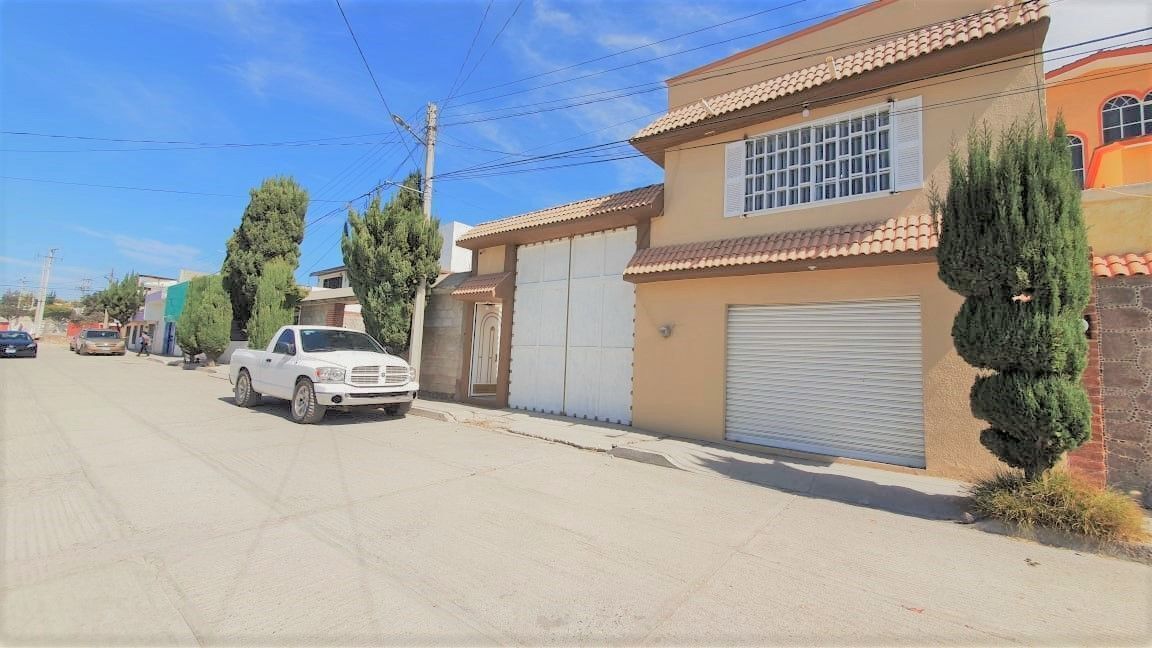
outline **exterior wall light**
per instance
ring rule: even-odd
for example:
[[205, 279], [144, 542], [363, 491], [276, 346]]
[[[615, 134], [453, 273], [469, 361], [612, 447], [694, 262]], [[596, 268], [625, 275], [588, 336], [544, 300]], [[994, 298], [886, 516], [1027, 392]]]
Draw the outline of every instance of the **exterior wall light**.
[[672, 334], [674, 326], [673, 324], [664, 324], [659, 327], [658, 331], [662, 338], [669, 338]]

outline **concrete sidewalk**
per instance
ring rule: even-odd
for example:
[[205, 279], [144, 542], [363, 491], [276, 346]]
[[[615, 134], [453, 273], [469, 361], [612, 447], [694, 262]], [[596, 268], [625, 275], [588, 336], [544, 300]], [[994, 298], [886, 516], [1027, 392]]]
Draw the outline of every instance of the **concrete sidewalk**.
[[519, 411], [481, 408], [454, 402], [419, 400], [412, 410], [413, 415], [502, 431], [568, 445], [585, 450], [607, 453], [612, 456], [712, 476], [738, 480], [785, 491], [928, 519], [958, 520], [967, 510], [966, 484], [957, 481], [875, 469], [843, 463], [820, 462], [743, 451], [727, 446], [652, 434], [629, 427]]

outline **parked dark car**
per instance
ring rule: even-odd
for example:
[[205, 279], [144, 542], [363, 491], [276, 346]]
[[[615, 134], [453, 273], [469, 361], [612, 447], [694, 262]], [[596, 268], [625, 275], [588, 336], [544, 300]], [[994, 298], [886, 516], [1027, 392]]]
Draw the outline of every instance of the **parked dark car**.
[[102, 354], [114, 354], [123, 356], [126, 352], [126, 344], [117, 331], [102, 329], [90, 329], [82, 332], [77, 338], [75, 345], [75, 350], [79, 355]]
[[30, 357], [34, 358], [37, 356], [38, 346], [36, 342], [29, 333], [22, 331], [0, 331], [0, 357]]

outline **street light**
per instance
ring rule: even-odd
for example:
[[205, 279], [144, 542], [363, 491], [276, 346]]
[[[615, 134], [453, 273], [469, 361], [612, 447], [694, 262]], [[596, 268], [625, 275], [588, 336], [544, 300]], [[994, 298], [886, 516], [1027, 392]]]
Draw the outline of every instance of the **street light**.
[[396, 114], [392, 114], [391, 117], [394, 123], [408, 131], [419, 143], [426, 146], [426, 143], [422, 137], [400, 116]]

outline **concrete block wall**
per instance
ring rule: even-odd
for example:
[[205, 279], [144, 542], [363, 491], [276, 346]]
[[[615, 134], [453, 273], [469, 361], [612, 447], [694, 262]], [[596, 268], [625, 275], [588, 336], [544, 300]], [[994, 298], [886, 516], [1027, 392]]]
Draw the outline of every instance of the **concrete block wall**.
[[463, 363], [463, 327], [465, 315], [471, 304], [453, 298], [447, 291], [441, 292], [433, 291], [429, 296], [425, 319], [420, 381], [422, 394], [443, 398], [457, 398], [457, 386]]
[[1107, 464], [1109, 484], [1126, 491], [1147, 495], [1152, 488], [1152, 275], [1099, 279], [1096, 286], [1101, 337], [1101, 366], [1104, 425], [1108, 435]]

